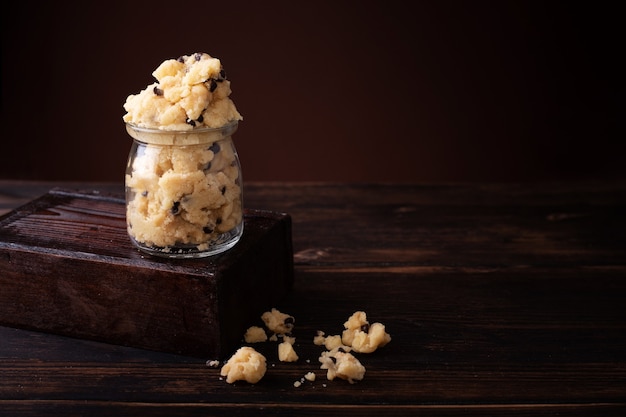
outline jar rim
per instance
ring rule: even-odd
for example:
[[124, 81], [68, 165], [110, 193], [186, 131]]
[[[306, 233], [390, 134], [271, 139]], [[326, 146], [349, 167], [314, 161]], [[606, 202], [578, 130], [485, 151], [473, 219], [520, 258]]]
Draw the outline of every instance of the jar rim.
[[190, 145], [212, 143], [229, 137], [237, 130], [238, 124], [238, 120], [233, 120], [222, 126], [214, 128], [210, 127], [202, 127], [185, 130], [170, 130], [155, 128], [143, 127], [127, 122], [125, 123], [128, 134], [135, 140], [144, 143], [160, 145]]
[[217, 127], [209, 127], [205, 126], [201, 127], [193, 127], [192, 129], [184, 130], [173, 130], [163, 129], [152, 127], [139, 126], [130, 122], [125, 122], [126, 125], [136, 131], [148, 133], [152, 134], [169, 135], [197, 134], [217, 132], [223, 130], [231, 128], [238, 125], [239, 120], [233, 120], [221, 126]]

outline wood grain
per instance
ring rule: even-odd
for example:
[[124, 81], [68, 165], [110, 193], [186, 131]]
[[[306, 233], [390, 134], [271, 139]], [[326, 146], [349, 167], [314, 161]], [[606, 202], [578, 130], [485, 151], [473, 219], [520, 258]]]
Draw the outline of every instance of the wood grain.
[[99, 193], [54, 189], [0, 219], [0, 324], [10, 326], [179, 354], [221, 358], [232, 353], [251, 319], [260, 315], [289, 293], [293, 283], [293, 261], [291, 243], [291, 220], [287, 214], [256, 210], [244, 210], [245, 233], [233, 249], [208, 259], [168, 260], [143, 255], [130, 242], [126, 229], [124, 199]]
[[[202, 359], [154, 352], [9, 328], [0, 326], [0, 408], [12, 415], [33, 415], [48, 409], [64, 415], [257, 415], [269, 412], [273, 415], [463, 415], [528, 416], [533, 415], [616, 416], [626, 413], [626, 255], [626, 183], [426, 185], [363, 184], [299, 184], [253, 183], [245, 187], [247, 207], [287, 212], [292, 216], [295, 271], [294, 293], [275, 307], [296, 316], [296, 349], [301, 359], [295, 363], [278, 362], [275, 343], [256, 345], [270, 363], [266, 377], [255, 386], [244, 383], [227, 384], [219, 376], [219, 368], [208, 367]], [[316, 360], [323, 349], [311, 343], [318, 329], [330, 334], [340, 333], [348, 316], [358, 309], [366, 311], [371, 322], [382, 321], [393, 338], [390, 344], [371, 354], [358, 355], [367, 370], [364, 380], [353, 385], [341, 380], [328, 381]], [[317, 373], [317, 380], [296, 388], [292, 384], [310, 371]], [[0, 182], [0, 196], [16, 193], [10, 184]]]

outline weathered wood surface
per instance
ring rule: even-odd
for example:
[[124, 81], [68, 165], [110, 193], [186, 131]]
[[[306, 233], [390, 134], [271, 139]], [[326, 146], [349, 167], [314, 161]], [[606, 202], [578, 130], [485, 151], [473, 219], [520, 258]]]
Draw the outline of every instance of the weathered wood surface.
[[206, 259], [168, 260], [141, 254], [131, 243], [126, 230], [124, 199], [97, 192], [82, 192], [57, 188], [0, 218], [0, 325], [40, 331], [171, 353], [222, 359], [236, 348], [250, 321], [269, 309], [288, 294], [293, 285], [293, 260], [291, 242], [291, 221], [288, 215], [265, 210], [244, 210], [245, 232], [236, 246], [225, 253]]
[[[295, 282], [293, 294], [275, 307], [296, 316], [296, 349], [301, 359], [295, 363], [279, 363], [273, 343], [257, 346], [268, 358], [270, 366], [264, 379], [256, 385], [237, 383], [231, 386], [219, 378], [219, 369], [207, 367], [203, 360], [9, 328], [0, 328], [0, 410], [7, 415], [38, 415], [44, 410], [65, 415], [123, 416], [140, 415], [301, 415], [478, 415], [519, 416], [542, 415], [624, 415], [626, 408], [626, 183], [583, 183], [514, 185], [412, 185], [274, 184], [246, 183], [244, 199], [247, 207], [290, 213], [293, 223]], [[367, 369], [364, 380], [353, 385], [341, 380], [327, 381], [316, 360], [322, 349], [311, 342], [318, 329], [330, 334], [341, 333], [345, 319], [356, 310], [365, 310], [370, 320], [384, 323], [392, 337], [390, 344], [371, 354], [358, 356]], [[46, 191], [51, 184], [4, 182], [0, 182], [0, 210], [8, 210]], [[122, 192], [118, 185], [78, 183], [79, 187]], [[318, 378], [297, 388], [292, 383], [311, 370]]]

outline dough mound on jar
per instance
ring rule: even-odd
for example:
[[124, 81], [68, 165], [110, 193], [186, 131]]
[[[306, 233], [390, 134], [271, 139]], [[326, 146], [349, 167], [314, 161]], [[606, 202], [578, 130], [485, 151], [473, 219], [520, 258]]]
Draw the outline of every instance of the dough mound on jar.
[[141, 127], [183, 131], [201, 127], [217, 128], [237, 120], [244, 120], [230, 98], [231, 90], [230, 81], [226, 79], [226, 75], [220, 60], [205, 53], [195, 53], [190, 55], [184, 55], [176, 59], [168, 59], [161, 63], [152, 74], [157, 81], [149, 85], [139, 93], [128, 96], [124, 105], [126, 113], [123, 117], [124, 121]]

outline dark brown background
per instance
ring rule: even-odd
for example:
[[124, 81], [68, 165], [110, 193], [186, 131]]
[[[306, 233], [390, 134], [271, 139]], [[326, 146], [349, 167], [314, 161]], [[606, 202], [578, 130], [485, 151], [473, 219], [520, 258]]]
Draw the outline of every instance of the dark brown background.
[[125, 98], [152, 83], [151, 73], [162, 60], [202, 50], [221, 59], [234, 88], [232, 97], [245, 119], [235, 137], [246, 180], [381, 181], [517, 181], [626, 177], [623, 119], [624, 85], [618, 59], [624, 53], [618, 12], [609, 3], [541, 2], [460, 1], [414, 2], [378, 1], [273, 1], [169, 2], [160, 0], [127, 2], [16, 2], [12, 13], [2, 12], [2, 139], [0, 178], [59, 180], [122, 180], [130, 142], [121, 120]]

